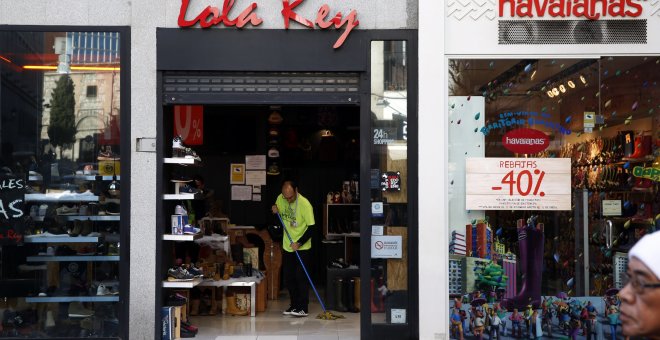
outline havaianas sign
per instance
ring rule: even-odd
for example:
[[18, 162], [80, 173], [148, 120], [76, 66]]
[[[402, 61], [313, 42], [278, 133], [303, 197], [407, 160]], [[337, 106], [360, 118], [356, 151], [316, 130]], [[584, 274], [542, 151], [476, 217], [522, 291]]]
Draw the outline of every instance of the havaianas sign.
[[[197, 15], [193, 20], [186, 20], [190, 0], [182, 0], [178, 21], [179, 27], [190, 27], [195, 25], [199, 22], [201, 28], [207, 28], [221, 24], [227, 27], [231, 27], [242, 28], [248, 24], [256, 27], [264, 21], [256, 13], [257, 7], [257, 3], [252, 3], [236, 16], [232, 20], [229, 13], [235, 4], [235, 0], [224, 0], [221, 12], [218, 7], [209, 5]], [[350, 33], [359, 23], [356, 10], [352, 10], [344, 17], [341, 12], [337, 12], [334, 17], [328, 18], [331, 10], [327, 4], [322, 5], [318, 11], [314, 22], [296, 13], [295, 8], [301, 4], [304, 0], [296, 0], [291, 3], [287, 0], [282, 1], [283, 6], [281, 13], [283, 17], [285, 29], [289, 29], [290, 23], [292, 21], [314, 30], [315, 25], [322, 29], [327, 29], [333, 26], [338, 29], [345, 25], [344, 30], [333, 46], [335, 49], [340, 47], [344, 42]]]
[[499, 0], [499, 17], [503, 17], [506, 15], [513, 17], [544, 17], [546, 14], [552, 17], [582, 17], [592, 20], [597, 20], [604, 17], [639, 17], [642, 13], [642, 6], [638, 0]]

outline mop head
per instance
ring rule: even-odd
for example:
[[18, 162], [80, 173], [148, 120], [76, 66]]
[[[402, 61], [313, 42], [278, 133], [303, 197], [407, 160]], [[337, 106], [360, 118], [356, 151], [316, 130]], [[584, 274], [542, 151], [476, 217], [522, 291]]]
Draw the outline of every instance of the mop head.
[[328, 320], [344, 319], [344, 316], [340, 314], [334, 313], [331, 311], [326, 311], [317, 315], [316, 319]]

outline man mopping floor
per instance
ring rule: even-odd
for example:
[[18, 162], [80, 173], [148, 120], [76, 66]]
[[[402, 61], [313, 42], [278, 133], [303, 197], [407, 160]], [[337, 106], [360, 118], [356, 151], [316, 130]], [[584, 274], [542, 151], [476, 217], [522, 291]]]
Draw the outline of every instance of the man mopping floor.
[[289, 308], [282, 314], [300, 317], [308, 316], [308, 306], [309, 302], [308, 293], [310, 284], [313, 289], [324, 311], [316, 317], [320, 319], [331, 320], [344, 317], [326, 310], [324, 305], [308, 273], [305, 263], [309, 264], [312, 232], [311, 228], [315, 223], [313, 212], [313, 208], [307, 199], [298, 192], [298, 187], [294, 181], [288, 180], [282, 183], [282, 192], [277, 198], [275, 203], [272, 207], [272, 212], [277, 215], [284, 231], [283, 240], [283, 266], [285, 283], [289, 292], [291, 302]]

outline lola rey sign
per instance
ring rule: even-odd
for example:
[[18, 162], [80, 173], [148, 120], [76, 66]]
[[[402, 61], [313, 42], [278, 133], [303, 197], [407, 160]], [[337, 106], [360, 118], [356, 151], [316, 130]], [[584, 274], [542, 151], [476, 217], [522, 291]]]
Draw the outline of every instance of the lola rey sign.
[[466, 158], [466, 210], [571, 210], [571, 163], [569, 158]]
[[[254, 26], [260, 25], [263, 21], [256, 13], [257, 7], [257, 3], [252, 3], [232, 19], [230, 15], [236, 0], [224, 0], [222, 10], [214, 6], [208, 6], [195, 17], [191, 21], [186, 19], [188, 8], [191, 0], [182, 0], [178, 21], [179, 27], [190, 27], [199, 22], [201, 28], [208, 28], [217, 25], [222, 24], [227, 27], [243, 28], [247, 24]], [[285, 29], [289, 29], [291, 20], [313, 30], [315, 25], [322, 29], [327, 29], [333, 26], [338, 29], [345, 25], [344, 30], [333, 46], [335, 49], [340, 47], [344, 42], [352, 30], [359, 25], [359, 20], [357, 20], [357, 12], [353, 9], [345, 17], [341, 12], [337, 12], [334, 16], [328, 17], [330, 14], [330, 7], [326, 4], [320, 6], [314, 22], [296, 13], [295, 10], [304, 0], [296, 0], [291, 3], [287, 0], [283, 0], [281, 13], [283, 17], [284, 25]]]

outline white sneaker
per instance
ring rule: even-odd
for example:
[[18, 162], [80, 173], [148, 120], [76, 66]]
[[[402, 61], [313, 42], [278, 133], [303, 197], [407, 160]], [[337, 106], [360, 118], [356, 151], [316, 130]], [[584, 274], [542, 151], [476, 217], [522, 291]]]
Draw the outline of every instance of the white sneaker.
[[185, 208], [181, 205], [176, 205], [174, 214], [177, 215], [182, 215], [187, 216], [188, 214]]
[[290, 314], [290, 315], [298, 317], [304, 317], [308, 316], [308, 313], [305, 311], [301, 309], [293, 309]]
[[175, 136], [172, 141], [172, 148], [175, 149], [184, 149], [185, 147], [183, 144], [181, 136]]

